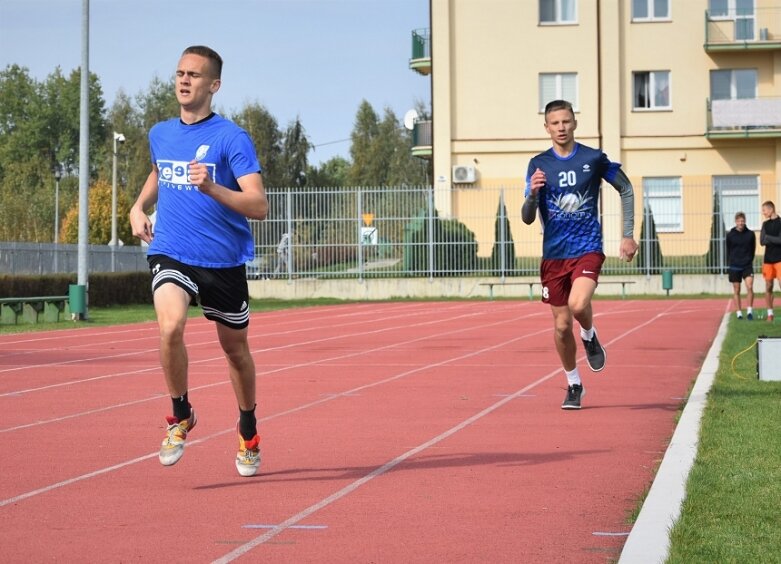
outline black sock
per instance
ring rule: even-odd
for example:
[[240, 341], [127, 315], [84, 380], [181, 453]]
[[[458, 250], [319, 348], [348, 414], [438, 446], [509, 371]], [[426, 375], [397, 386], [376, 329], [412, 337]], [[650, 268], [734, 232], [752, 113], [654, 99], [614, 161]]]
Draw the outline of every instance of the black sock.
[[180, 421], [187, 420], [191, 415], [191, 407], [188, 398], [188, 392], [179, 397], [172, 397], [173, 415], [175, 417]]
[[255, 407], [247, 411], [240, 409], [239, 432], [244, 440], [251, 440], [257, 433], [257, 423], [255, 413]]

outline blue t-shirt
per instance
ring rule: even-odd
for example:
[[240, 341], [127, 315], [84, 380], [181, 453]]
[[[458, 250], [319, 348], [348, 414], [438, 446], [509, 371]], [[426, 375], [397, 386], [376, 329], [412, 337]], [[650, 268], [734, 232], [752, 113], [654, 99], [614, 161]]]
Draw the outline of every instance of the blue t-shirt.
[[247, 174], [262, 172], [252, 141], [246, 132], [234, 123], [216, 114], [196, 124], [188, 125], [175, 118], [157, 124], [150, 130], [149, 138], [152, 161], [158, 168], [158, 200], [153, 239], [147, 254], [163, 254], [188, 265], [211, 268], [227, 268], [241, 265], [254, 257], [254, 241], [246, 217], [224, 206], [211, 197], [200, 193], [197, 187], [189, 182], [189, 162], [195, 160], [207, 165], [213, 181], [232, 190], [240, 191], [237, 179]]
[[538, 194], [539, 216], [543, 226], [543, 259], [560, 259], [575, 258], [591, 252], [602, 252], [603, 246], [598, 203], [602, 178], [612, 181], [620, 167], [620, 163], [612, 163], [602, 151], [576, 143], [571, 154], [564, 158], [557, 155], [552, 148], [532, 158], [527, 171], [525, 196], [531, 192], [530, 182], [532, 174], [538, 168], [545, 172], [547, 181]]

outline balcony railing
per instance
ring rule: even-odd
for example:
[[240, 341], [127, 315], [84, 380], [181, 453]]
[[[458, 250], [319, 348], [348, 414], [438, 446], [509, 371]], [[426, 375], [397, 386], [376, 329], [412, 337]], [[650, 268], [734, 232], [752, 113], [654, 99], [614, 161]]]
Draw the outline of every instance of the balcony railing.
[[781, 50], [781, 8], [760, 8], [758, 9], [733, 9], [722, 12], [706, 11], [705, 16], [705, 50], [710, 52], [715, 51], [750, 50]]
[[411, 152], [413, 156], [424, 158], [431, 158], [432, 154], [432, 120], [416, 120], [412, 132], [413, 144]]
[[430, 29], [420, 29], [412, 31], [412, 56], [409, 63], [410, 68], [423, 75], [428, 75], [431, 71], [432, 62], [431, 59], [431, 44]]
[[781, 98], [776, 97], [768, 98], [717, 100], [707, 100], [708, 127], [706, 136], [710, 138], [759, 137], [781, 137]]

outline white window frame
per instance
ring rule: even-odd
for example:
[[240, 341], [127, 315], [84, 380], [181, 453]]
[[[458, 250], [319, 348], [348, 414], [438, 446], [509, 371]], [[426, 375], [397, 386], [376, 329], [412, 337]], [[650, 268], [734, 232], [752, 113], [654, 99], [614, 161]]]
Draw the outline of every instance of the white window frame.
[[[657, 233], [675, 233], [684, 231], [683, 196], [682, 182], [681, 177], [673, 176], [663, 177], [644, 177], [642, 181], [643, 185], [644, 204], [643, 211], [646, 203], [651, 209]], [[662, 200], [669, 203], [668, 207], [663, 205]], [[669, 211], [663, 208], [670, 208]]]
[[[638, 71], [632, 72], [632, 105], [634, 111], [667, 111], [671, 110], [673, 106], [672, 97], [672, 73], [668, 70], [658, 70], [656, 71]], [[636, 105], [637, 96], [636, 85], [636, 77], [641, 74], [648, 75], [649, 102], [649, 106], [640, 106]], [[657, 76], [663, 73], [667, 75], [668, 95], [668, 106], [657, 106], [655, 96]]]
[[646, 3], [647, 12], [647, 16], [640, 17], [635, 14], [635, 0], [631, 0], [632, 18], [632, 22], [642, 22], [665, 21], [672, 21], [671, 7], [671, 0], [665, 0], [667, 4], [667, 15], [663, 16], [657, 16], [655, 13], [655, 5], [657, 0], [637, 0]]
[[[540, 113], [544, 113], [545, 107], [549, 101], [562, 99], [571, 103], [575, 112], [579, 112], [579, 87], [578, 74], [573, 72], [571, 73], [567, 72], [565, 73], [540, 73], [538, 79], [538, 93]], [[543, 91], [543, 82], [546, 77], [552, 77], [555, 81], [555, 93], [552, 98], [546, 100]], [[572, 77], [574, 80], [574, 96], [564, 92], [564, 85], [563, 81], [565, 77]]]
[[[722, 218], [727, 232], [734, 226], [734, 216], [736, 212], [741, 211], [746, 214], [746, 224], [748, 228], [754, 231], [760, 230], [762, 221], [760, 210], [761, 205], [760, 198], [761, 189], [759, 175], [713, 175], [712, 180], [713, 193], [718, 193], [720, 197]], [[747, 205], [731, 204], [732, 200], [752, 198], [752, 201]]]
[[[538, 12], [539, 16], [538, 20], [540, 25], [570, 25], [578, 23], [578, 0], [538, 0]], [[543, 3], [551, 3], [554, 9], [554, 19], [544, 21], [542, 18], [543, 11], [542, 6]], [[564, 11], [562, 5], [566, 2], [570, 2], [573, 6], [573, 20], [564, 20], [562, 15]]]

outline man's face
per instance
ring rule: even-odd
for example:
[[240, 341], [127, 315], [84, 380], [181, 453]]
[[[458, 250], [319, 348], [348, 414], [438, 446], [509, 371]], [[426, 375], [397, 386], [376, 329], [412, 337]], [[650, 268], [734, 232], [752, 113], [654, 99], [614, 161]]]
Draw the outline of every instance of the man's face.
[[574, 132], [577, 126], [577, 122], [574, 117], [573, 113], [567, 109], [560, 109], [549, 112], [545, 118], [545, 128], [554, 144], [561, 146], [568, 145], [574, 141]]
[[207, 58], [194, 54], [184, 54], [180, 60], [176, 73], [176, 97], [181, 106], [186, 109], [195, 109], [209, 103], [211, 96], [219, 89], [220, 80], [211, 76], [211, 67]]
[[772, 214], [772, 209], [768, 206], [762, 206], [762, 212], [763, 216], [767, 219], [771, 218]]
[[736, 228], [740, 231], [744, 230], [746, 226], [746, 221], [744, 217], [737, 217], [735, 221]]

